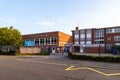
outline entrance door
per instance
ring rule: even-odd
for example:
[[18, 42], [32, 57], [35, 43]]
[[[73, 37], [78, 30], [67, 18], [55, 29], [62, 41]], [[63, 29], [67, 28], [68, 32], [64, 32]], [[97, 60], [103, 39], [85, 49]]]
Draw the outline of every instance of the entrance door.
[[52, 53], [55, 54], [55, 48], [52, 48]]

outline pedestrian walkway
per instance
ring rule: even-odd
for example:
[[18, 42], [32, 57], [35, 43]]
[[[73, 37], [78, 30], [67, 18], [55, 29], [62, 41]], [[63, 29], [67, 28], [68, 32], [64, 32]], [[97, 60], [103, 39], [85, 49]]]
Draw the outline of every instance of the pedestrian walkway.
[[55, 53], [57, 54], [52, 54], [49, 56], [48, 57], [48, 58], [59, 59], [67, 58], [68, 57], [68, 53], [63, 53], [65, 54], [61, 53]]

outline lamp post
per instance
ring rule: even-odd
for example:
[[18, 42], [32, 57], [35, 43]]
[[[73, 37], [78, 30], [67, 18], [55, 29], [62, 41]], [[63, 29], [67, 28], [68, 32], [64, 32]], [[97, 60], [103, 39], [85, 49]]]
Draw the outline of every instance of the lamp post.
[[100, 50], [101, 46], [100, 45], [100, 41], [99, 44], [99, 57], [101, 57]]

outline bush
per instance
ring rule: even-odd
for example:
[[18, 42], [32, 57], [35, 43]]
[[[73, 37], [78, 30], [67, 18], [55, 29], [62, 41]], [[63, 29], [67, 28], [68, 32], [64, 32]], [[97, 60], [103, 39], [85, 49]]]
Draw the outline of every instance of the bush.
[[10, 50], [12, 51], [4, 52], [1, 50], [0, 51], [0, 55], [15, 55], [16, 53], [17, 52]]
[[0, 48], [0, 53], [2, 53], [2, 50]]
[[50, 55], [50, 53], [45, 50], [43, 50], [38, 54], [43, 55]]
[[93, 56], [83, 55], [71, 55], [69, 58], [76, 60], [87, 60], [96, 61], [107, 62], [111, 62], [120, 63], [120, 57], [116, 57], [108, 56], [101, 57], [97, 56]]

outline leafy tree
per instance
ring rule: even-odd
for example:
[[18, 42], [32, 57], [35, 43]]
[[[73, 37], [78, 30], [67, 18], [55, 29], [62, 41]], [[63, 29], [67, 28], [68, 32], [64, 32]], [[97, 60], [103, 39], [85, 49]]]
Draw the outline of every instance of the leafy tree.
[[4, 27], [0, 28], [0, 45], [4, 45], [2, 46], [8, 45], [17, 46], [21, 46], [23, 42], [23, 39], [21, 34], [18, 30], [13, 28], [13, 26], [9, 26], [11, 27]]

